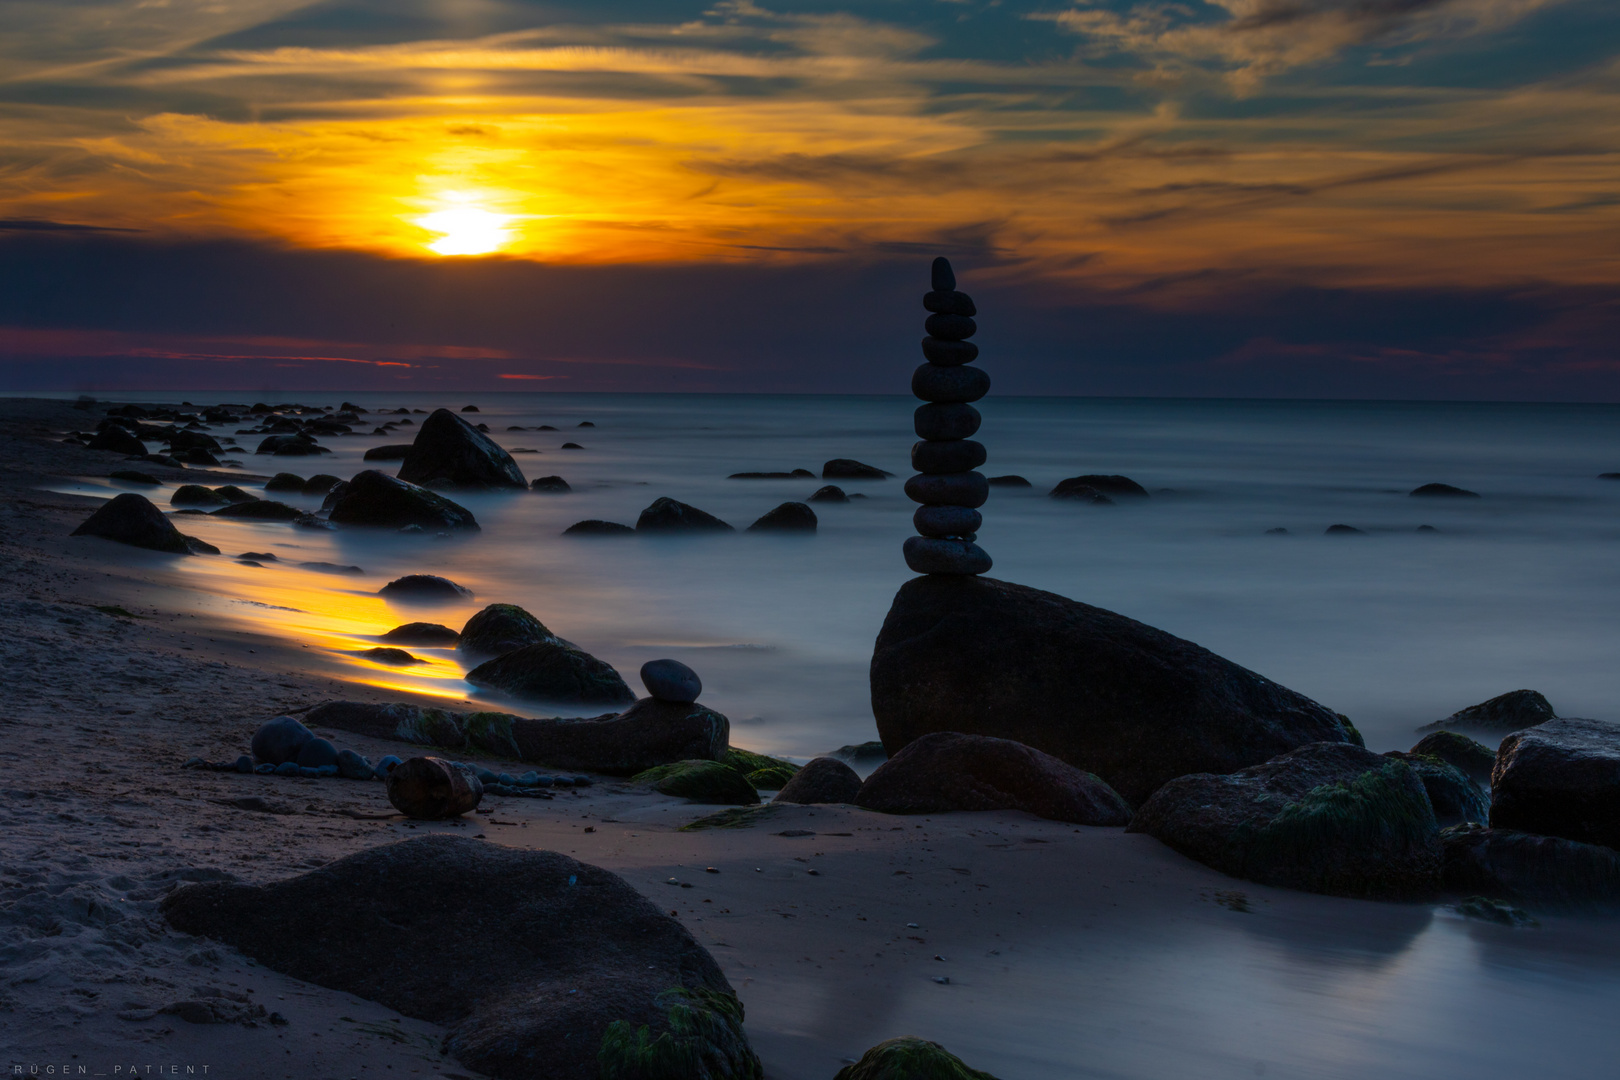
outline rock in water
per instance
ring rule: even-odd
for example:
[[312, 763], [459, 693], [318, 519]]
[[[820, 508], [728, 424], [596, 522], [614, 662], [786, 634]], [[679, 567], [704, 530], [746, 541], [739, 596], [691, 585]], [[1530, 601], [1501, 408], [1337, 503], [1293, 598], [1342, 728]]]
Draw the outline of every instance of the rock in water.
[[720, 762], [709, 760], [689, 760], [655, 767], [631, 777], [634, 782], [647, 784], [660, 793], [687, 799], [691, 802], [720, 805], [753, 805], [760, 801], [757, 791], [739, 772]]
[[672, 659], [659, 659], [646, 662], [640, 669], [640, 677], [649, 694], [656, 700], [680, 704], [689, 704], [696, 701], [702, 690], [701, 680], [689, 666]]
[[816, 490], [807, 500], [807, 502], [848, 503], [850, 500], [847, 494], [840, 488], [835, 485], [826, 485]]
[[861, 807], [887, 813], [909, 814], [1014, 809], [1048, 819], [1088, 825], [1125, 826], [1131, 819], [1131, 810], [1119, 794], [1097, 776], [1012, 740], [940, 731], [915, 740], [876, 769], [862, 785], [856, 801]]
[[1232, 775], [1195, 774], [1169, 781], [1138, 810], [1127, 831], [1147, 833], [1187, 856], [1230, 875], [1280, 887], [1344, 896], [1391, 899], [1427, 897], [1441, 888], [1441, 845], [1435, 817], [1420, 779], [1408, 765], [1341, 742], [1308, 745]]
[[[514, 850], [461, 837], [434, 835], [365, 850], [304, 875], [264, 886], [211, 882], [182, 888], [163, 900], [162, 912], [175, 929], [224, 941], [277, 972], [384, 1004], [405, 1015], [448, 1027], [445, 1049], [467, 1068], [504, 1080], [599, 1080], [651, 1076], [761, 1080], [763, 1073], [742, 1032], [742, 1009], [717, 964], [684, 928], [612, 873], [553, 852]], [[423, 962], [430, 957], [454, 958], [444, 963]]]
[[1141, 485], [1127, 477], [1118, 475], [1098, 474], [1087, 474], [1062, 480], [1049, 495], [1054, 498], [1070, 497], [1067, 492], [1085, 488], [1089, 488], [1107, 495], [1146, 498], [1150, 494]]
[[568, 493], [572, 490], [570, 486], [561, 476], [552, 475], [535, 479], [531, 484], [531, 490], [542, 493], [553, 494]]
[[296, 474], [281, 472], [276, 474], [264, 484], [265, 491], [292, 491], [301, 492], [305, 483], [304, 478]]
[[116, 496], [97, 510], [73, 532], [73, 536], [94, 536], [137, 547], [177, 554], [190, 554], [187, 540], [152, 502], [139, 494], [127, 492]]
[[888, 1040], [871, 1048], [856, 1062], [843, 1068], [835, 1075], [834, 1080], [997, 1080], [991, 1074], [969, 1067], [938, 1044], [913, 1037], [902, 1037]]
[[212, 512], [211, 516], [252, 520], [289, 521], [304, 515], [304, 511], [277, 501], [256, 499], [251, 502], [239, 502], [228, 505]]
[[1620, 849], [1620, 725], [1591, 719], [1560, 718], [1506, 736], [1498, 750], [1492, 778], [1491, 827], [1512, 829]]
[[1447, 497], [1480, 498], [1479, 493], [1442, 483], [1428, 483], [1413, 490], [1408, 494], [1413, 497]]
[[225, 497], [204, 486], [195, 484], [184, 484], [177, 488], [170, 498], [171, 506], [225, 506], [230, 501]]
[[749, 526], [746, 531], [790, 532], [811, 533], [816, 532], [818, 523], [815, 513], [805, 502], [784, 502], [758, 519]]
[[276, 765], [296, 761], [300, 751], [305, 744], [314, 738], [313, 734], [304, 724], [289, 716], [280, 716], [260, 726], [252, 737], [250, 748], [255, 761]]
[[400, 577], [383, 586], [378, 594], [393, 599], [453, 602], [473, 598], [472, 591], [444, 577], [424, 574], [413, 574]]
[[855, 804], [862, 783], [861, 778], [848, 764], [834, 757], [818, 757], [799, 769], [780, 789], [773, 802], [797, 804]]
[[459, 641], [459, 632], [440, 624], [425, 622], [413, 622], [398, 626], [380, 636], [380, 640], [397, 644], [424, 646], [455, 646]]
[[[690, 532], [733, 531], [733, 526], [697, 508], [667, 497], [660, 497], [641, 512], [635, 527], [637, 532]], [[577, 526], [569, 528], [571, 533]]]
[[132, 456], [144, 457], [148, 454], [147, 448], [135, 435], [122, 427], [115, 425], [109, 425], [94, 436], [88, 444], [88, 448], [94, 450], [105, 450]]
[[480, 529], [471, 511], [436, 493], [375, 470], [365, 470], [343, 485], [334, 488], [328, 497], [331, 501], [330, 520], [338, 524], [398, 528], [414, 525], [427, 529]]
[[1441, 831], [1444, 854], [1443, 879], [1446, 890], [1525, 902], [1588, 903], [1620, 903], [1620, 854], [1609, 847], [1465, 823]]
[[363, 455], [363, 461], [403, 461], [409, 454], [412, 448], [412, 444], [390, 444], [369, 448]]
[[891, 756], [918, 737], [940, 730], [1013, 739], [1100, 776], [1133, 804], [1139, 804], [1165, 781], [1194, 772], [1232, 772], [1310, 742], [1356, 742], [1345, 722], [1332, 711], [1192, 643], [1123, 616], [1050, 593], [994, 579], [929, 575], [909, 581], [900, 588], [878, 636], [871, 666], [872, 703], [880, 736]]
[[483, 796], [483, 786], [474, 774], [437, 757], [421, 756], [408, 759], [393, 768], [387, 775], [387, 792], [390, 803], [408, 817], [419, 820], [441, 820], [460, 816], [476, 808]]
[[822, 479], [883, 479], [894, 475], [878, 468], [852, 459], [831, 459], [824, 463], [821, 475]]
[[1434, 757], [1453, 765], [1478, 784], [1488, 789], [1496, 757], [1494, 752], [1479, 742], [1457, 733], [1448, 731], [1438, 731], [1426, 736], [1411, 748], [1410, 754]]
[[533, 644], [558, 641], [557, 637], [535, 617], [519, 606], [508, 604], [492, 604], [470, 618], [460, 632], [457, 649], [469, 655], [496, 657]]
[[636, 699], [617, 671], [609, 664], [560, 639], [552, 639], [523, 647], [485, 662], [467, 673], [466, 680], [475, 686], [517, 697], [541, 700], [560, 704], [612, 706], [632, 703]]
[[1411, 753], [1390, 750], [1383, 756], [1405, 761], [1418, 776], [1428, 796], [1438, 824], [1442, 828], [1468, 822], [1484, 824], [1489, 820], [1490, 803], [1478, 785], [1458, 768], [1437, 758]]
[[447, 409], [438, 409], [424, 421], [397, 474], [399, 479], [421, 485], [438, 484], [475, 489], [528, 488], [527, 482], [509, 454], [487, 436]]
[[595, 519], [588, 519], [576, 523], [565, 529], [562, 535], [585, 536], [626, 536], [635, 534], [635, 529], [624, 524]]
[[1511, 732], [1538, 725], [1555, 718], [1554, 710], [1544, 696], [1534, 690], [1520, 689], [1503, 694], [1476, 705], [1462, 709], [1443, 720], [1426, 725], [1417, 730], [1424, 731], [1459, 728], [1492, 732]]

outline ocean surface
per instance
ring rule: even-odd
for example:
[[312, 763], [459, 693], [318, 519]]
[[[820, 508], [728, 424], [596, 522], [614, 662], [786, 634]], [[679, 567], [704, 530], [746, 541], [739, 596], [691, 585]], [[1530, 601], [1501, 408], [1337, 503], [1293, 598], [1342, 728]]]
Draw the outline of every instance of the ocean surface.
[[[1410, 746], [1413, 728], [1500, 693], [1525, 686], [1545, 693], [1560, 714], [1620, 719], [1620, 483], [1597, 474], [1620, 470], [1620, 406], [1511, 404], [991, 398], [981, 403], [988, 475], [1021, 474], [1031, 489], [993, 488], [979, 542], [996, 560], [992, 575], [1106, 607], [1187, 638], [1351, 716], [1375, 750]], [[914, 399], [895, 397], [357, 393], [283, 395], [270, 402], [422, 409], [471, 405], [528, 476], [562, 475], [573, 493], [455, 494], [484, 528], [449, 539], [187, 517], [182, 527], [232, 554], [270, 551], [280, 563], [248, 568], [228, 559], [182, 559], [172, 572], [212, 611], [309, 645], [311, 666], [342, 676], [542, 715], [579, 712], [485, 697], [465, 682], [455, 651], [412, 650], [430, 663], [411, 669], [388, 668], [355, 655], [395, 624], [422, 618], [458, 627], [487, 602], [519, 603], [555, 632], [616, 665], [639, 692], [636, 670], [648, 658], [676, 657], [700, 672], [706, 703], [730, 716], [738, 745], [803, 758], [875, 737], [866, 677], [873, 643], [895, 589], [910, 576], [900, 553], [914, 507], [904, 495]], [[894, 479], [837, 482], [857, 500], [815, 506], [820, 528], [812, 538], [748, 534], [745, 526], [783, 501], [806, 499], [823, 480], [728, 480], [731, 472], [811, 470], [842, 456], [892, 471]], [[586, 517], [634, 524], [640, 511], [661, 495], [693, 504], [737, 526], [736, 534], [582, 539], [560, 534]], [[312, 459], [253, 455], [260, 437], [241, 434], [243, 472], [353, 475], [370, 446], [411, 441], [408, 427], [392, 436], [323, 436], [333, 453]], [[402, 573], [441, 573], [474, 590], [475, 601], [431, 608], [384, 602], [375, 590]], [[1058, 480], [1083, 473], [1123, 473], [1153, 494], [1104, 508], [1048, 498]], [[1414, 499], [1407, 492], [1432, 481], [1478, 491], [1480, 499]], [[301, 570], [298, 561], [360, 566], [350, 577]], [[68, 489], [110, 496], [125, 485], [89, 479]], [[189, 396], [196, 405], [260, 400], [233, 393]], [[321, 500], [278, 492], [273, 497], [314, 510]], [[1362, 534], [1324, 535], [1333, 524], [1350, 524]], [[174, 394], [119, 398], [175, 401]], [[172, 485], [151, 496], [166, 505]]]

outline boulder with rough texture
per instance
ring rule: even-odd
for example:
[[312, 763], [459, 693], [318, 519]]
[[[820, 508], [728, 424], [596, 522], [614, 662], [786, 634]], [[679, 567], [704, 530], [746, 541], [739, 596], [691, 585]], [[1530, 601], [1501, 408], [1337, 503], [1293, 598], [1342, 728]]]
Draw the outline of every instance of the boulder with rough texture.
[[1390, 751], [1383, 756], [1404, 761], [1418, 776], [1428, 796], [1438, 824], [1441, 828], [1468, 822], [1484, 824], [1489, 820], [1490, 803], [1479, 786], [1458, 768], [1437, 757], [1414, 753]]
[[558, 641], [557, 637], [535, 617], [519, 606], [510, 604], [492, 604], [470, 618], [460, 632], [457, 650], [470, 655], [496, 657], [533, 644]]
[[1477, 730], [1489, 732], [1511, 732], [1534, 726], [1555, 718], [1555, 712], [1545, 697], [1534, 690], [1520, 689], [1503, 694], [1476, 705], [1465, 708], [1444, 719], [1421, 727], [1420, 731], [1455, 729]]
[[445, 602], [453, 602], [473, 598], [472, 591], [442, 576], [423, 574], [410, 574], [390, 581], [379, 590], [380, 595], [392, 599]]
[[553, 638], [519, 648], [481, 664], [467, 673], [466, 680], [476, 687], [522, 698], [541, 700], [559, 704], [612, 706], [632, 703], [636, 699], [619, 674], [611, 665], [560, 639]]
[[662, 794], [688, 799], [692, 802], [721, 805], [753, 805], [760, 801], [757, 791], [741, 774], [729, 766], [717, 761], [697, 759], [661, 765], [632, 776], [633, 782], [646, 784]]
[[656, 659], [643, 664], [638, 674], [651, 697], [661, 701], [685, 704], [695, 702], [702, 691], [702, 680], [689, 666], [672, 659]]
[[780, 789], [773, 802], [800, 804], [855, 804], [862, 784], [860, 776], [845, 762], [833, 757], [818, 757], [801, 767]]
[[1498, 750], [1492, 777], [1491, 827], [1518, 830], [1620, 849], [1620, 725], [1591, 719], [1560, 718], [1506, 736]]
[[1410, 749], [1410, 753], [1437, 758], [1457, 768], [1476, 783], [1488, 789], [1496, 757], [1495, 752], [1484, 745], [1461, 734], [1449, 731], [1436, 731], [1426, 736]]
[[94, 536], [137, 547], [176, 554], [189, 554], [191, 549], [186, 538], [156, 506], [143, 496], [131, 491], [116, 496], [98, 509], [71, 534], [75, 536]]
[[397, 473], [399, 479], [419, 485], [440, 485], [476, 489], [527, 488], [527, 482], [509, 454], [486, 435], [447, 409], [438, 409], [423, 422]]
[[914, 1037], [901, 1037], [885, 1041], [867, 1050], [858, 1061], [843, 1068], [835, 1075], [834, 1080], [997, 1080], [991, 1074], [970, 1067], [936, 1043]]
[[416, 756], [404, 761], [389, 771], [386, 780], [389, 802], [407, 817], [418, 820], [441, 820], [454, 818], [473, 811], [478, 805], [484, 793], [482, 784], [471, 771], [433, 756]]
[[428, 529], [479, 529], [479, 525], [471, 512], [439, 494], [375, 470], [365, 470], [346, 483], [333, 488], [328, 497], [331, 521], [343, 525], [399, 528], [413, 525]]
[[444, 1049], [464, 1066], [500, 1080], [625, 1080], [639, 1076], [760, 1080], [763, 1073], [742, 1032], [742, 1009], [717, 964], [684, 928], [616, 875], [554, 852], [516, 850], [457, 836], [433, 835], [364, 850], [301, 876], [262, 886], [214, 882], [179, 889], [164, 900], [161, 911], [176, 930], [224, 941], [276, 972], [370, 1000], [448, 1029]]
[[[733, 526], [693, 506], [668, 497], [660, 497], [641, 512], [635, 527], [637, 532], [656, 532], [665, 533], [733, 531]], [[570, 527], [569, 533], [578, 527]]]
[[1137, 805], [1168, 779], [1196, 772], [1232, 772], [1308, 743], [1360, 741], [1338, 714], [1192, 643], [1109, 611], [1024, 586], [982, 577], [931, 575], [910, 580], [899, 589], [878, 637], [871, 666], [872, 703], [880, 736], [891, 757], [917, 737], [940, 730], [1014, 739], [1100, 776], [1132, 803]]
[[1306, 746], [1229, 775], [1201, 774], [1182, 776], [1165, 784], [1138, 810], [1128, 831], [1148, 833], [1182, 854], [1228, 874], [1270, 885], [1336, 895], [1388, 899], [1426, 897], [1440, 888], [1441, 846], [1436, 819], [1420, 778], [1407, 764], [1346, 743], [1319, 743]]
[[1475, 824], [1462, 824], [1441, 831], [1444, 854], [1443, 881], [1447, 891], [1525, 902], [1584, 903], [1620, 903], [1620, 853], [1608, 847]]
[[821, 475], [822, 479], [884, 479], [892, 476], [893, 474], [853, 459], [831, 459], [824, 463]]
[[426, 622], [413, 622], [398, 626], [380, 636], [380, 640], [397, 644], [423, 646], [452, 646], [458, 644], [460, 636], [458, 632], [441, 624]]
[[746, 529], [750, 532], [783, 532], [812, 533], [816, 532], [818, 523], [815, 513], [806, 503], [789, 501], [783, 503], [760, 517]]
[[1105, 781], [1043, 752], [1011, 740], [950, 732], [939, 732], [919, 737], [879, 766], [861, 786], [856, 801], [859, 806], [886, 813], [911, 814], [1009, 809], [1025, 811], [1039, 817], [1081, 824], [1123, 826], [1131, 820], [1130, 806]]

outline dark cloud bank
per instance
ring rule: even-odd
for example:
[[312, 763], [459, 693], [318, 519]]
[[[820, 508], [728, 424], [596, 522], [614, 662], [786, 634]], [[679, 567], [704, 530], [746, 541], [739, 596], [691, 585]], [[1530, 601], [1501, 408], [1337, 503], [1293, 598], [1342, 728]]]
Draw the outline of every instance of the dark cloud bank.
[[[127, 235], [30, 228], [0, 232], [0, 390], [501, 388], [600, 391], [906, 393], [921, 330], [928, 261], [923, 252], [821, 257], [795, 265], [725, 264], [583, 267], [498, 259], [418, 261], [332, 251], [287, 250], [239, 242], [161, 243]], [[980, 252], [954, 252], [962, 282], [981, 306], [979, 342], [1000, 394], [1620, 401], [1620, 291], [1529, 286], [1516, 290], [1323, 289], [1210, 273], [1113, 291], [1048, 278]]]

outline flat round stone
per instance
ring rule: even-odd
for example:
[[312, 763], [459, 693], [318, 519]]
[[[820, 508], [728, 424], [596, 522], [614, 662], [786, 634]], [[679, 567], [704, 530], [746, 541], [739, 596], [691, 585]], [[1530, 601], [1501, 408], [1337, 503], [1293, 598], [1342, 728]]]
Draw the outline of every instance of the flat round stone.
[[963, 472], [941, 475], [915, 475], [905, 483], [905, 494], [915, 502], [930, 505], [943, 505], [965, 507], [973, 509], [983, 505], [987, 501], [989, 490], [987, 479], [979, 472]]
[[922, 505], [915, 510], [913, 521], [917, 532], [927, 537], [962, 537], [976, 533], [982, 524], [982, 515], [976, 510], [961, 506], [943, 505]]
[[926, 363], [917, 367], [912, 380], [912, 390], [915, 396], [925, 401], [937, 403], [969, 403], [984, 397], [990, 389], [990, 377], [981, 369], [969, 366], [947, 367]]
[[925, 322], [925, 329], [930, 336], [949, 341], [961, 341], [973, 336], [977, 328], [973, 319], [962, 315], [938, 313], [929, 316]]
[[975, 469], [984, 464], [987, 458], [986, 447], [977, 441], [963, 439], [948, 441], [924, 441], [915, 443], [911, 450], [912, 467], [918, 472], [932, 474], [964, 472]]
[[962, 292], [954, 290], [943, 291], [935, 290], [924, 295], [923, 302], [925, 309], [933, 313], [950, 314], [971, 317], [976, 315], [976, 308], [970, 296]]
[[903, 551], [908, 567], [916, 573], [966, 576], [987, 573], [994, 565], [988, 554], [971, 541], [929, 538], [917, 536], [905, 539]]
[[979, 430], [982, 419], [980, 413], [969, 404], [924, 404], [914, 411], [914, 430], [920, 439], [944, 441], [969, 438]]
[[923, 354], [928, 361], [943, 366], [958, 366], [975, 361], [979, 354], [978, 346], [968, 341], [952, 341], [930, 336], [923, 338], [921, 342]]

